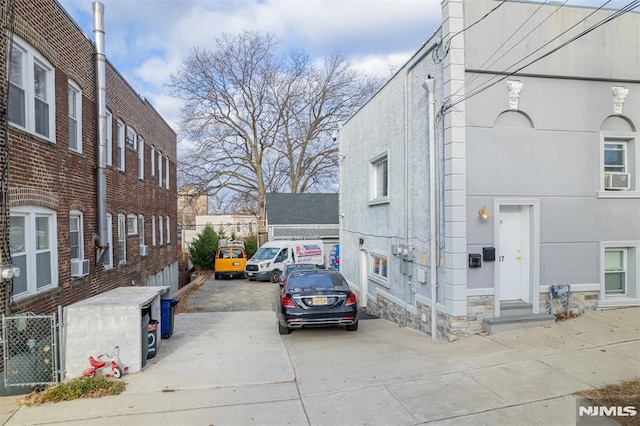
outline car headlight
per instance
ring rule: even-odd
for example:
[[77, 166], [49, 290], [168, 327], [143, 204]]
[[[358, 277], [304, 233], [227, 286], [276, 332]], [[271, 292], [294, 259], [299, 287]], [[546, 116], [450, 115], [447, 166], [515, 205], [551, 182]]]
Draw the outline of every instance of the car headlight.
[[266, 263], [260, 264], [260, 268], [268, 268], [270, 266], [270, 262]]

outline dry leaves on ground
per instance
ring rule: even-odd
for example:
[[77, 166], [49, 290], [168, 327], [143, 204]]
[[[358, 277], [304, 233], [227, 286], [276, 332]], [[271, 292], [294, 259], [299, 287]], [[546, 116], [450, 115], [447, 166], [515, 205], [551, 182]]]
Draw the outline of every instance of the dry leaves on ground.
[[555, 314], [556, 320], [561, 321], [579, 317], [579, 314], [574, 312], [570, 312], [569, 314], [563, 313], [557, 313]]
[[201, 271], [191, 277], [191, 281], [189, 289], [176, 298], [179, 302], [176, 306], [175, 314], [183, 313], [187, 313], [198, 312], [202, 310], [202, 307], [190, 307], [189, 302], [190, 298], [195, 291], [212, 275], [212, 272], [206, 271]]
[[[634, 406], [640, 410], [640, 379], [636, 379], [606, 386], [596, 389], [577, 392], [577, 395], [581, 396], [587, 399], [594, 405], [611, 407], [618, 406]], [[640, 424], [640, 416], [637, 415], [632, 417], [614, 417], [621, 425], [626, 426], [636, 425]]]

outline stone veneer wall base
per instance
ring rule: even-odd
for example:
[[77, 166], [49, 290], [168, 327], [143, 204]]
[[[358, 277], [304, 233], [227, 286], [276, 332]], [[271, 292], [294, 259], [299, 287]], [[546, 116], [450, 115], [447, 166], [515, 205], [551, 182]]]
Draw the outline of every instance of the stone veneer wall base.
[[[439, 311], [437, 313], [437, 338], [443, 340], [454, 341], [460, 338], [482, 333], [484, 319], [494, 317], [494, 295], [472, 296], [467, 298], [467, 315], [455, 317]], [[379, 295], [375, 301], [368, 300], [367, 312], [396, 323], [400, 326], [412, 328], [430, 336], [431, 330], [430, 320], [431, 316], [431, 306], [420, 303], [416, 303], [417, 313], [413, 313], [401, 306]], [[597, 310], [598, 292], [576, 292], [571, 294], [571, 300], [572, 312], [580, 314], [585, 312]], [[540, 293], [540, 304], [542, 313], [548, 312], [548, 293]]]

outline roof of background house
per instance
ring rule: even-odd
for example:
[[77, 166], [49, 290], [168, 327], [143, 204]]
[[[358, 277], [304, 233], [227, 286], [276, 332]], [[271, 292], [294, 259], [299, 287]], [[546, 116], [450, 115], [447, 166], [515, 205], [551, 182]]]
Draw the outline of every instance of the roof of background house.
[[339, 199], [337, 193], [266, 193], [266, 214], [269, 225], [330, 224], [339, 224]]

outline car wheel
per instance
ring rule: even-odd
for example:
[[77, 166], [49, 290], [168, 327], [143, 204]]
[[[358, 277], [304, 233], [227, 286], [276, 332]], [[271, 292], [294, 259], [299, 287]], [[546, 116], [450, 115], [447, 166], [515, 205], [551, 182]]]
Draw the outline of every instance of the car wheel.
[[215, 280], [219, 280], [220, 278], [219, 274], [217, 273], [214, 274]]
[[346, 328], [347, 331], [354, 331], [358, 330], [358, 322], [355, 323], [351, 325], [347, 325]]
[[291, 331], [292, 330], [287, 327], [283, 326], [279, 323], [278, 324], [278, 330], [280, 335], [286, 335], [290, 334]]
[[276, 270], [274, 270], [271, 274], [271, 275], [270, 279], [272, 283], [276, 283], [280, 281], [280, 271]]

